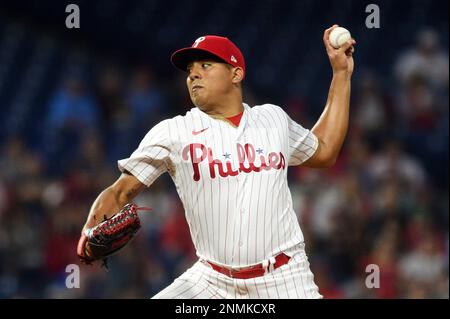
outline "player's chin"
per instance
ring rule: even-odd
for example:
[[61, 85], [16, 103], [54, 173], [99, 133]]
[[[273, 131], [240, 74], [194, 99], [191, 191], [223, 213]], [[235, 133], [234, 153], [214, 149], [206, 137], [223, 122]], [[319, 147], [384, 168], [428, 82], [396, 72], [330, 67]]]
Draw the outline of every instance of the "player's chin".
[[206, 99], [203, 97], [195, 93], [191, 95], [191, 99], [193, 103], [195, 106], [200, 108], [206, 104]]

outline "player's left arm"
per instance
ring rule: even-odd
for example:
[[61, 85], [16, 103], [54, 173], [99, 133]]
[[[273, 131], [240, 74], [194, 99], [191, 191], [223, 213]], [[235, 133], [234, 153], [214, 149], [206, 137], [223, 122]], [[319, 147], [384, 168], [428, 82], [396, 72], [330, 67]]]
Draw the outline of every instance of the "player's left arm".
[[318, 139], [318, 147], [314, 154], [306, 161], [302, 165], [307, 167], [320, 168], [331, 167], [336, 161], [344, 141], [348, 127], [351, 84], [351, 78], [354, 67], [353, 54], [356, 41], [351, 39], [338, 49], [333, 48], [329, 40], [329, 34], [338, 25], [335, 25], [324, 32], [323, 40], [333, 71], [333, 76], [329, 91], [328, 98], [324, 110], [319, 119], [311, 130]]

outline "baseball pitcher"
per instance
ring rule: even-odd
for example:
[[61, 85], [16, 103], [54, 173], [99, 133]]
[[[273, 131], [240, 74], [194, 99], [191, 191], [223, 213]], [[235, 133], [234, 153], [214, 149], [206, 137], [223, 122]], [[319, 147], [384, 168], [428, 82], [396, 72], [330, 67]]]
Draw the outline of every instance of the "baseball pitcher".
[[300, 166], [326, 169], [334, 164], [344, 141], [348, 125], [351, 78], [354, 66], [353, 57], [355, 40], [351, 39], [336, 50], [329, 41], [329, 34], [337, 25], [324, 31], [323, 40], [333, 73], [327, 101], [322, 115], [310, 131], [291, 119], [281, 107], [271, 104], [250, 106], [243, 102], [242, 85], [246, 72], [244, 57], [238, 47], [225, 37], [209, 35], [198, 38], [190, 47], [178, 50], [170, 57], [174, 66], [186, 73], [186, 84], [194, 107], [182, 115], [162, 121], [150, 130], [130, 157], [117, 161], [122, 174], [115, 183], [104, 190], [94, 202], [82, 232], [77, 252], [81, 259], [88, 263], [105, 257], [123, 247], [134, 235], [139, 227], [138, 208], [130, 203], [139, 192], [148, 187], [163, 173], [168, 172], [173, 180], [183, 205], [198, 259], [196, 263], [154, 298], [322, 298], [311, 271], [305, 251], [304, 238], [295, 214], [287, 179], [288, 166]]

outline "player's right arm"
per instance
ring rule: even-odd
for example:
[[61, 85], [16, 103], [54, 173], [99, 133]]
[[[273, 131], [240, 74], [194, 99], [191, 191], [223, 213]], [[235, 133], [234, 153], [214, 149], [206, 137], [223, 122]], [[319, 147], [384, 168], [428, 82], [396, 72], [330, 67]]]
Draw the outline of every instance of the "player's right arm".
[[330, 168], [336, 161], [341, 149], [348, 129], [351, 86], [351, 79], [354, 68], [353, 52], [356, 41], [352, 39], [348, 41], [338, 49], [333, 48], [329, 39], [330, 32], [338, 26], [336, 25], [324, 31], [323, 41], [333, 70], [333, 75], [325, 108], [319, 119], [311, 130], [318, 140], [318, 145], [317, 149], [311, 157], [301, 165], [308, 167], [315, 168]]
[[88, 228], [92, 228], [104, 220], [104, 215], [108, 218], [121, 210], [124, 206], [135, 198], [142, 190], [146, 188], [146, 185], [141, 182], [134, 176], [125, 171], [113, 184], [100, 193], [94, 202], [91, 208], [86, 222], [82, 231]]

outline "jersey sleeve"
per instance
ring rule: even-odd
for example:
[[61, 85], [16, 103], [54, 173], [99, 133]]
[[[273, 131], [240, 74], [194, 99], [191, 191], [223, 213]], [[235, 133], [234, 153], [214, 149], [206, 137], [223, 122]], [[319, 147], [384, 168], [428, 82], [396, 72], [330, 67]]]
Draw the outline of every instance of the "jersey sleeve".
[[287, 119], [288, 125], [289, 147], [289, 155], [288, 166], [294, 166], [299, 165], [306, 161], [314, 154], [318, 147], [318, 140], [316, 136], [309, 130], [303, 127], [299, 124], [292, 120], [289, 115], [285, 113]]
[[148, 187], [162, 174], [167, 171], [170, 152], [170, 141], [168, 135], [168, 125], [167, 120], [159, 123], [152, 128], [146, 135], [140, 143], [137, 149], [133, 152], [129, 158], [123, 159], [118, 161], [118, 166], [121, 172], [127, 171]]

